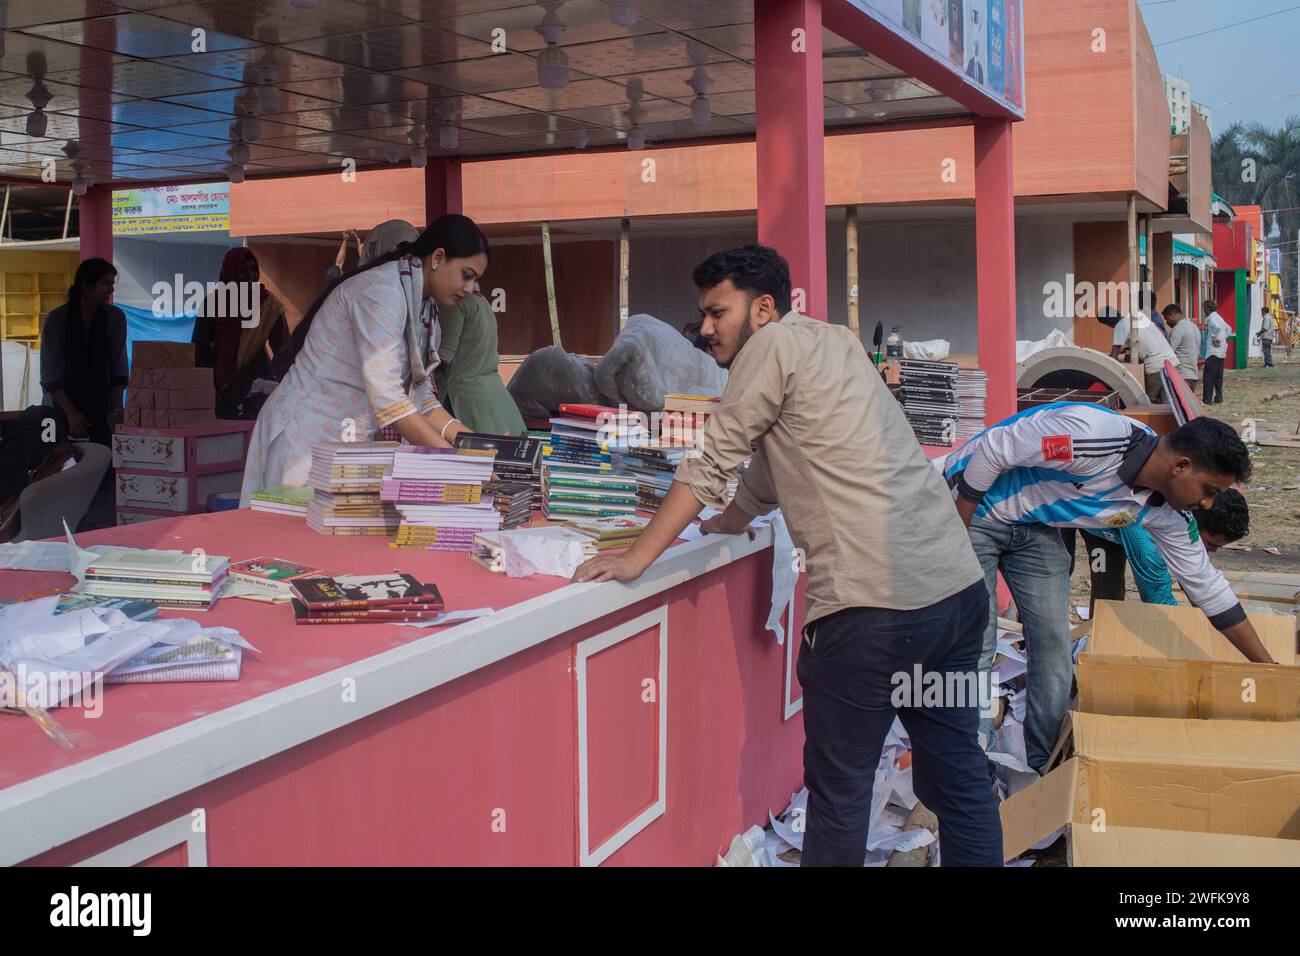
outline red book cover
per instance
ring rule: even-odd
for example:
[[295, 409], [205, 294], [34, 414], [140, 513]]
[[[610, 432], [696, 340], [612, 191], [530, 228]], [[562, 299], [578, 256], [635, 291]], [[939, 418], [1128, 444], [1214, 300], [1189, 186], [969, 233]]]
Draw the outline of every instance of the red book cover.
[[300, 600], [292, 599], [291, 604], [296, 624], [361, 623], [420, 621], [428, 620], [440, 614], [442, 609], [424, 606], [416, 607], [399, 607], [367, 611], [347, 612], [318, 612], [310, 610]]
[[562, 403], [559, 407], [560, 415], [568, 415], [580, 418], [595, 420], [602, 415], [608, 415], [617, 418], [620, 414], [619, 409], [607, 406], [592, 404], [580, 404]]

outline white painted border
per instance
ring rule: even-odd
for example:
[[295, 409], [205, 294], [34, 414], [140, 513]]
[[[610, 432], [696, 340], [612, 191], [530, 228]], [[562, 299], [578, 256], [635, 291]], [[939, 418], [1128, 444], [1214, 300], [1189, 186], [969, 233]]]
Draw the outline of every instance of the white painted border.
[[[670, 548], [638, 581], [574, 584], [390, 650], [182, 724], [152, 736], [0, 790], [0, 865], [13, 865], [204, 784], [388, 708], [617, 611], [771, 547], [771, 526], [759, 525], [753, 541], [746, 535], [710, 535]], [[339, 683], [345, 678], [357, 680], [356, 702], [342, 703]]]
[[[662, 606], [615, 628], [580, 642], [575, 646], [576, 656], [579, 792], [579, 853], [581, 866], [597, 866], [619, 849], [651, 822], [666, 812], [667, 739], [667, 676], [668, 642], [667, 607]], [[590, 848], [588, 766], [587, 659], [610, 647], [656, 626], [658, 630], [659, 671], [656, 698], [658, 708], [657, 775], [657, 799], [597, 847], [594, 851]]]
[[134, 866], [169, 849], [182, 844], [187, 848], [187, 866], [192, 867], [207, 867], [206, 831], [194, 832], [192, 815], [180, 817], [76, 864], [77, 867], [125, 867]]
[[793, 595], [787, 609], [787, 615], [784, 670], [782, 703], [783, 707], [783, 721], [787, 721], [803, 709], [803, 695], [793, 702], [790, 697], [796, 664], [794, 647], [802, 640], [802, 635], [795, 627], [795, 609], [796, 599]]

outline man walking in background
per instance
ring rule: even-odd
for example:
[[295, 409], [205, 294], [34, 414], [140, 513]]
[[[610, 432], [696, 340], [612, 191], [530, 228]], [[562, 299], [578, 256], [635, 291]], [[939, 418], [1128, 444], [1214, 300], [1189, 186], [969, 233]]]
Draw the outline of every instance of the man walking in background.
[[1231, 328], [1217, 312], [1217, 303], [1213, 300], [1206, 300], [1203, 307], [1207, 317], [1205, 330], [1208, 341], [1204, 370], [1203, 403], [1207, 405], [1213, 403], [1223, 403], [1223, 372], [1228, 350], [1228, 339], [1235, 338], [1235, 334]]
[[1258, 336], [1262, 348], [1265, 367], [1270, 368], [1274, 367], [1272, 359], [1271, 349], [1277, 335], [1277, 322], [1271, 311], [1266, 307], [1261, 309], [1262, 317], [1261, 328]]
[[1170, 305], [1165, 307], [1164, 314], [1166, 322], [1170, 328], [1170, 344], [1176, 356], [1178, 371], [1194, 393], [1199, 376], [1198, 360], [1200, 351], [1201, 333], [1199, 328], [1193, 320], [1185, 315], [1177, 305]]

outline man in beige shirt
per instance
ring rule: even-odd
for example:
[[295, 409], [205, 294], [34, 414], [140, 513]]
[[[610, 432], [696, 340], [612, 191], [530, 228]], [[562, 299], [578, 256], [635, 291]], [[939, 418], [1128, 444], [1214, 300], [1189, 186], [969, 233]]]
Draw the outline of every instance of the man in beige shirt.
[[896, 714], [907, 729], [915, 752], [916, 795], [939, 816], [945, 865], [1001, 865], [1001, 830], [991, 780], [977, 737], [981, 699], [977, 668], [989, 603], [982, 574], [946, 485], [926, 458], [902, 412], [851, 331], [793, 313], [788, 265], [772, 248], [748, 246], [714, 254], [694, 271], [704, 335], [717, 362], [731, 371], [723, 399], [703, 431], [699, 448], [684, 460], [654, 520], [626, 554], [596, 557], [579, 568], [574, 581], [633, 581], [669, 546], [706, 505], [722, 507], [728, 477], [753, 454], [727, 510], [701, 525], [707, 533], [740, 533], [755, 517], [780, 507], [808, 569], [808, 612], [797, 672], [804, 694], [805, 780], [810, 792], [803, 865], [863, 865], [873, 785], [883, 743]]

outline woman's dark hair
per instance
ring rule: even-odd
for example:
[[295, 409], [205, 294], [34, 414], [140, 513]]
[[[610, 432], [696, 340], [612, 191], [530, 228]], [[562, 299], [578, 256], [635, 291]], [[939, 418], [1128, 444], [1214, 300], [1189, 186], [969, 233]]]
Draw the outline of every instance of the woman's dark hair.
[[402, 242], [392, 251], [333, 280], [309, 308], [293, 331], [289, 345], [276, 354], [272, 370], [273, 377], [278, 381], [286, 374], [304, 345], [316, 313], [327, 299], [338, 287], [352, 278], [374, 268], [408, 255], [424, 258], [441, 248], [448, 259], [465, 258], [481, 253], [490, 258], [490, 248], [487, 238], [471, 218], [457, 214], [446, 214], [435, 219], [419, 235], [414, 242]]
[[1246, 499], [1237, 489], [1228, 488], [1218, 494], [1211, 509], [1193, 508], [1192, 512], [1201, 531], [1215, 534], [1223, 538], [1226, 543], [1232, 543], [1245, 537], [1249, 531], [1249, 509]]
[[110, 262], [102, 258], [92, 257], [82, 261], [75, 272], [73, 282], [68, 292], [68, 310], [75, 315], [79, 310], [83, 287], [87, 285], [93, 285], [109, 274], [117, 276], [117, 270]]
[[765, 294], [771, 294], [778, 312], [783, 315], [791, 311], [791, 281], [787, 262], [774, 248], [756, 245], [748, 245], [714, 253], [693, 271], [693, 281], [700, 290], [710, 289], [729, 279], [736, 288], [755, 298]]

